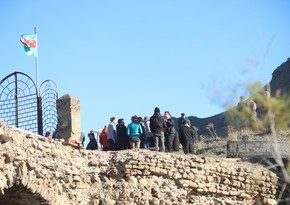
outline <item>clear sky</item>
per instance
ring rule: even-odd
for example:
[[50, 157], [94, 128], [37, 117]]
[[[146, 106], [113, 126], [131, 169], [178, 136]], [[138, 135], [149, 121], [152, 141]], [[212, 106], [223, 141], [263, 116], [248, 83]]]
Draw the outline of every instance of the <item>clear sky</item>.
[[258, 81], [265, 83], [269, 81], [274, 70], [290, 56], [290, 0], [222, 0], [218, 1], [200, 0], [159, 0], [129, 1], [125, 0], [105, 1], [90, 0], [78, 1], [52, 0], [32, 1], [0, 0], [0, 34], [1, 40], [0, 79], [15, 71], [27, 73], [35, 80], [35, 61], [33, 57], [25, 55], [19, 39], [21, 34], [33, 34], [35, 25], [38, 29], [39, 83], [49, 78], [57, 83], [60, 97], [66, 94], [71, 94], [80, 100], [82, 129], [86, 134], [92, 129], [100, 130], [109, 122], [109, 117], [125, 118], [125, 123], [129, 124], [131, 115], [152, 116], [154, 107], [159, 106], [162, 113], [168, 109], [174, 117], [179, 117], [181, 112], [185, 112], [187, 116], [207, 117], [218, 114], [226, 109], [222, 104], [230, 99], [234, 104], [238, 102], [238, 97], [229, 98], [231, 90], [238, 90], [237, 95], [247, 95], [242, 85]]

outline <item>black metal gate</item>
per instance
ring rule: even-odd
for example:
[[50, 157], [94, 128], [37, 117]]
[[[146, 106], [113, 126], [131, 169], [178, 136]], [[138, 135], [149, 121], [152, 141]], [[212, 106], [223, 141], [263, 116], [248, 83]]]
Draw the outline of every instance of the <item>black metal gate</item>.
[[[52, 81], [46, 81], [41, 85], [42, 95], [39, 95], [37, 87], [35, 83], [29, 76], [24, 73], [20, 72], [15, 72], [5, 77], [5, 78], [0, 81], [0, 121], [12, 126], [43, 135], [44, 131], [43, 127], [45, 124], [45, 131], [53, 131], [55, 128], [57, 120], [56, 104], [56, 100], [58, 96], [56, 86], [54, 82], [54, 90], [49, 88], [48, 84], [51, 84]], [[50, 103], [47, 103], [49, 98], [52, 99]], [[43, 119], [46, 119], [45, 123], [43, 123]], [[50, 109], [49, 113], [45, 112]], [[43, 110], [45, 111], [43, 116]]]
[[58, 93], [57, 86], [55, 82], [51, 80], [45, 80], [40, 86], [40, 96], [42, 100], [42, 117], [43, 133], [45, 133], [49, 131], [54, 132], [57, 127], [57, 117], [56, 102], [58, 98]]

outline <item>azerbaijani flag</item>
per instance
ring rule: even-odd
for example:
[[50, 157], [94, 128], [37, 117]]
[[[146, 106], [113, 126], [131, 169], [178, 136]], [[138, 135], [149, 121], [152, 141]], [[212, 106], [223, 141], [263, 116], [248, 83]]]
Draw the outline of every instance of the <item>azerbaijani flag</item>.
[[20, 42], [23, 44], [25, 53], [27, 54], [25, 55], [30, 55], [37, 56], [37, 36], [33, 34], [23, 34], [25, 35], [21, 35]]

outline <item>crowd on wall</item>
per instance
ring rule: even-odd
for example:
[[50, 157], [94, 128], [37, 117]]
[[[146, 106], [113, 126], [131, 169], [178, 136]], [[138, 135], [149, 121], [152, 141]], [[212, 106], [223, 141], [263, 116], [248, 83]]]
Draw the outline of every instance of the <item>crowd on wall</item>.
[[[178, 128], [173, 120], [169, 111], [165, 111], [163, 115], [161, 114], [160, 109], [156, 107], [152, 116], [151, 117], [145, 116], [144, 119], [142, 117], [135, 115], [131, 117], [131, 122], [126, 126], [123, 117], [117, 120], [115, 116], [110, 118], [110, 123], [104, 127], [102, 131], [91, 130], [88, 134], [89, 141], [86, 147], [87, 150], [96, 150], [111, 151], [131, 149], [135, 150], [144, 149], [148, 149], [163, 152], [170, 152], [179, 151], [181, 143], [184, 153], [194, 153], [194, 142], [196, 138], [196, 132], [191, 126], [190, 120], [186, 117], [184, 113], [181, 113], [181, 116], [178, 120]], [[85, 139], [84, 134], [82, 134], [81, 138], [82, 142]]]
[[[169, 111], [165, 111], [162, 116], [159, 108], [155, 107], [153, 115], [151, 117], [145, 116], [144, 119], [142, 117], [135, 115], [131, 117], [131, 122], [126, 126], [123, 117], [117, 120], [116, 117], [111, 117], [109, 125], [105, 125], [102, 131], [91, 130], [88, 134], [89, 141], [86, 147], [87, 150], [94, 150], [111, 151], [131, 149], [137, 150], [142, 149], [148, 149], [163, 152], [170, 152], [179, 151], [181, 145], [185, 154], [190, 153], [194, 153], [194, 143], [197, 138], [197, 134], [196, 129], [193, 128], [189, 119], [183, 112], [178, 120], [178, 125], [176, 125]], [[250, 113], [250, 119], [253, 123], [257, 131], [260, 129], [259, 121], [263, 119], [267, 113], [268, 108], [262, 105], [259, 107], [255, 101], [249, 98], [246, 102], [244, 96], [240, 96], [240, 100], [236, 108], [238, 113], [245, 113]], [[235, 119], [236, 128], [240, 129], [248, 126], [246, 122], [248, 120], [243, 120], [240, 114]], [[45, 137], [56, 139], [60, 138], [57, 128], [53, 133], [49, 132], [45, 132]], [[270, 97], [270, 91], [265, 91], [264, 95], [266, 102]], [[85, 135], [82, 131], [80, 138], [80, 140], [84, 146]], [[269, 132], [269, 124], [266, 127]]]

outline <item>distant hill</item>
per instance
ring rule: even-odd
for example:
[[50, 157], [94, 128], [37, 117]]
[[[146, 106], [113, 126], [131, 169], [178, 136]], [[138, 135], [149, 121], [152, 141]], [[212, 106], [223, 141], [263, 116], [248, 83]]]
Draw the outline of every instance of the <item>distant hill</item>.
[[[212, 123], [216, 132], [219, 137], [226, 137], [228, 132], [227, 131], [229, 124], [226, 120], [225, 116], [228, 111], [229, 113], [229, 110], [224, 112], [210, 117], [204, 118], [200, 118], [192, 116], [188, 116], [190, 120], [194, 126], [199, 128], [198, 134], [201, 135], [210, 135], [210, 133], [206, 127], [208, 124]], [[282, 95], [285, 95], [290, 97], [290, 58], [288, 58], [288, 60], [280, 65], [278, 68], [276, 68], [272, 74], [272, 78], [270, 82], [271, 93], [276, 93], [277, 91], [281, 92]], [[175, 121], [177, 125], [178, 120], [176, 117]]]

